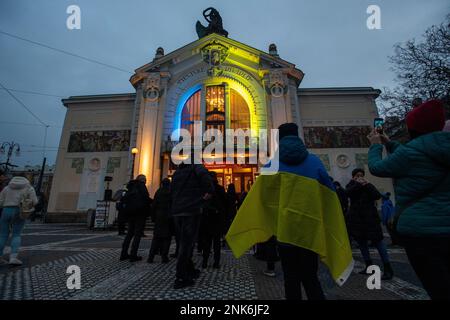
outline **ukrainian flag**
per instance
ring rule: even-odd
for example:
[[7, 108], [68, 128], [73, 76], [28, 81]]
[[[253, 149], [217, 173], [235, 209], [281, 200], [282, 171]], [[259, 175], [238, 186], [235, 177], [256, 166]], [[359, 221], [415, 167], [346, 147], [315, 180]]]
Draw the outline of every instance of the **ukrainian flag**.
[[299, 165], [286, 165], [281, 162], [278, 172], [274, 174], [263, 174], [258, 177], [240, 208], [226, 236], [227, 241], [235, 257], [239, 258], [250, 248], [257, 243], [265, 242], [274, 234], [279, 241], [308, 249], [317, 253], [324, 264], [328, 267], [333, 278], [338, 285], [343, 285], [351, 273], [354, 263], [343, 214], [339, 200], [332, 182], [318, 157], [311, 154]]

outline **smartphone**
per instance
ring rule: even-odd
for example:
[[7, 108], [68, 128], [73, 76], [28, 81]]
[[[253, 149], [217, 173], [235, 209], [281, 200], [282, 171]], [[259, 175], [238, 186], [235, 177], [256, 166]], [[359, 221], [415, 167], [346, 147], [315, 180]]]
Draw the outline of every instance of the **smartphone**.
[[382, 134], [383, 132], [384, 119], [382, 118], [375, 118], [374, 121], [374, 127], [378, 133]]

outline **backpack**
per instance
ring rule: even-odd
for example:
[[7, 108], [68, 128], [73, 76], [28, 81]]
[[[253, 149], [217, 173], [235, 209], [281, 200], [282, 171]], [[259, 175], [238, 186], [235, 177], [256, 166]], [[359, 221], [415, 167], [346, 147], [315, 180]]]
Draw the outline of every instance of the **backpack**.
[[25, 194], [22, 194], [19, 206], [20, 210], [20, 211], [19, 215], [22, 220], [25, 220], [29, 218], [31, 214], [35, 211], [31, 197], [28, 193], [23, 193]]

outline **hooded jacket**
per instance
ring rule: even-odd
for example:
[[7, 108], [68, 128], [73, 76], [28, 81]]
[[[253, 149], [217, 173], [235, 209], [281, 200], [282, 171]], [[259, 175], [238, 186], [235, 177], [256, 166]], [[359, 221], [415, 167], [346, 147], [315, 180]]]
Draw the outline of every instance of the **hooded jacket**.
[[8, 185], [4, 188], [0, 194], [0, 207], [18, 207], [23, 196], [30, 198], [32, 201], [33, 205], [36, 205], [38, 202], [35, 191], [27, 179], [23, 177], [15, 177], [11, 179]]
[[403, 235], [415, 237], [425, 237], [429, 236], [442, 237], [450, 237], [450, 132], [434, 132], [420, 136], [403, 145], [395, 142], [388, 143], [386, 147], [390, 155], [382, 160], [383, 145], [379, 144], [372, 145], [369, 150], [368, 161], [369, 170], [374, 176], [394, 178], [394, 186], [396, 201], [396, 212], [400, 214], [396, 230]]
[[342, 285], [350, 275], [354, 265], [341, 205], [333, 184], [322, 163], [318, 157], [309, 153], [301, 139], [296, 136], [286, 136], [280, 140], [279, 153], [279, 171], [273, 174], [267, 174], [262, 170], [241, 206], [226, 236], [227, 241], [235, 257], [239, 257], [247, 250], [256, 243], [263, 243], [274, 235], [280, 243], [301, 247], [317, 253], [324, 264], [328, 266], [333, 277], [338, 284]]

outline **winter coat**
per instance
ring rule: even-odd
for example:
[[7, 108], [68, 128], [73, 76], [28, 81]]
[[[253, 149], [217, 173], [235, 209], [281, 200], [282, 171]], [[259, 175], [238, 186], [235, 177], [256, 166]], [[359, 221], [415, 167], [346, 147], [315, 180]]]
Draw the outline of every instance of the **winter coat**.
[[227, 192], [226, 195], [226, 210], [227, 210], [226, 214], [226, 218], [225, 233], [229, 228], [236, 215], [237, 211], [238, 199], [238, 197], [236, 193]]
[[[152, 200], [149, 195], [146, 185], [142, 182], [137, 180], [131, 180], [127, 185], [127, 191], [121, 200], [122, 209], [128, 217], [149, 217], [151, 214], [151, 206]], [[132, 206], [133, 209], [127, 209], [127, 206]]]
[[214, 188], [215, 190], [212, 198], [206, 202], [204, 208], [202, 216], [201, 229], [201, 234], [206, 233], [215, 236], [221, 236], [223, 233], [225, 228], [226, 214], [226, 195], [225, 191], [223, 187], [215, 183]]
[[172, 236], [171, 223], [170, 211], [171, 197], [171, 192], [170, 188], [162, 187], [157, 190], [155, 194], [154, 200], [152, 204], [152, 219], [155, 224], [154, 233], [154, 237], [164, 238]]
[[181, 164], [173, 175], [171, 184], [172, 196], [171, 214], [175, 216], [181, 215], [190, 216], [200, 214], [205, 203], [203, 197], [205, 193], [214, 194], [214, 188], [212, 180], [207, 170], [204, 166], [199, 164], [191, 165]]
[[398, 234], [414, 237], [450, 237], [450, 132], [436, 132], [420, 136], [403, 145], [395, 142], [389, 142], [386, 146], [389, 155], [382, 160], [383, 145], [379, 144], [374, 144], [370, 147], [368, 157], [368, 164], [370, 172], [376, 176], [393, 178], [396, 201], [396, 210], [400, 215], [397, 225]]
[[339, 198], [342, 208], [344, 215], [347, 213], [348, 209], [348, 197], [345, 191], [345, 189], [340, 186], [337, 186], [336, 188], [336, 192]]
[[375, 205], [375, 201], [380, 199], [381, 195], [373, 185], [369, 183], [364, 186], [356, 181], [352, 180], [346, 185], [346, 192], [350, 200], [350, 206], [347, 215], [347, 225], [349, 234], [357, 241], [362, 241], [371, 240], [369, 241], [377, 242], [383, 239], [383, 233], [380, 223], [381, 221], [377, 209]]
[[34, 206], [38, 203], [38, 200], [34, 189], [26, 178], [22, 177], [15, 177], [11, 179], [8, 185], [4, 188], [0, 194], [0, 207], [16, 207], [20, 206], [20, 203], [23, 196], [28, 197], [32, 202]]

